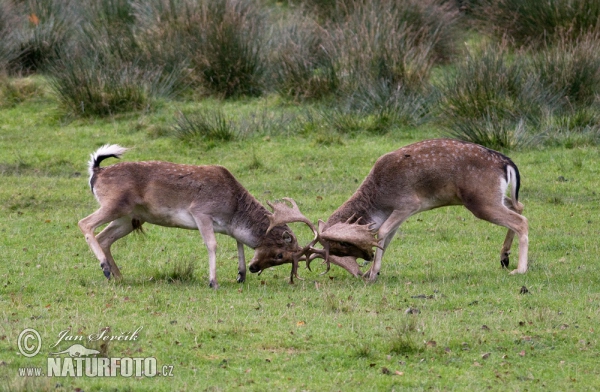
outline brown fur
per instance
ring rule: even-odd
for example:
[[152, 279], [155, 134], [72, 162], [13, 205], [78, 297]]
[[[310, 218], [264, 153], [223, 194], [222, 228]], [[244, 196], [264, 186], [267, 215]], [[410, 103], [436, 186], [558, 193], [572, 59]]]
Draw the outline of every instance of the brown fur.
[[[463, 205], [477, 217], [509, 228], [501, 253], [501, 265], [507, 266], [509, 252], [515, 232], [519, 236], [520, 248], [518, 268], [512, 272], [524, 273], [527, 269], [528, 227], [527, 219], [521, 215], [524, 206], [518, 201], [520, 182], [519, 172], [513, 161], [504, 155], [476, 144], [447, 139], [434, 139], [413, 144], [384, 155], [378, 159], [371, 171], [354, 195], [334, 212], [321, 230], [325, 232], [334, 225], [345, 221], [352, 216], [362, 224], [372, 223], [372, 228], [378, 230], [377, 235], [381, 249], [377, 250], [372, 268], [366, 275], [371, 281], [376, 279], [385, 249], [401, 224], [409, 217], [419, 212], [451, 205]], [[350, 240], [327, 243], [330, 253], [338, 257], [353, 256], [370, 260], [373, 256], [372, 247], [357, 247]], [[511, 198], [505, 197], [500, 183], [508, 180], [509, 174], [513, 176]]]
[[[79, 225], [90, 247], [98, 259], [105, 275], [119, 278], [121, 274], [110, 252], [111, 244], [134, 230], [140, 230], [145, 222], [168, 227], [199, 229], [209, 253], [210, 277], [210, 286], [217, 288], [216, 271], [216, 245], [215, 233], [226, 234], [236, 239], [238, 244], [239, 268], [238, 282], [244, 282], [246, 270], [243, 245], [256, 249], [254, 259], [264, 259], [291, 262], [293, 252], [300, 249], [292, 230], [286, 225], [279, 226], [267, 234], [270, 213], [244, 188], [226, 168], [219, 166], [203, 166], [183, 165], [160, 161], [138, 162], [125, 162], [99, 168], [100, 161], [110, 156], [119, 157], [126, 150], [118, 146], [104, 146], [93, 155], [90, 164], [91, 177], [90, 184], [93, 192], [100, 204], [100, 209], [80, 221]], [[93, 230], [106, 223], [111, 223], [95, 237]]]

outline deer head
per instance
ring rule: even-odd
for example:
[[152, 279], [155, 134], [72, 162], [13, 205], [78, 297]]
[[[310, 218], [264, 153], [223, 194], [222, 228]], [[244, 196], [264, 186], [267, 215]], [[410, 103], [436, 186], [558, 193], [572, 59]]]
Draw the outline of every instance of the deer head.
[[250, 263], [249, 268], [250, 272], [260, 274], [264, 269], [288, 263], [292, 263], [292, 268], [290, 278], [290, 283], [293, 283], [293, 277], [301, 279], [298, 275], [298, 262], [306, 259], [312, 248], [318, 240], [318, 232], [310, 220], [305, 217], [300, 211], [295, 201], [290, 198], [283, 198], [283, 201], [273, 203], [267, 202], [274, 212], [268, 216], [270, 224], [267, 230], [267, 238], [280, 238], [285, 242], [297, 244], [296, 240], [290, 233], [281, 229], [287, 223], [299, 222], [307, 224], [311, 229], [315, 236], [311, 242], [302, 248], [296, 245], [293, 251], [277, 253], [273, 257], [265, 255], [264, 252], [273, 253], [273, 249], [278, 248], [271, 246], [264, 246], [264, 250], [257, 248], [255, 255]]

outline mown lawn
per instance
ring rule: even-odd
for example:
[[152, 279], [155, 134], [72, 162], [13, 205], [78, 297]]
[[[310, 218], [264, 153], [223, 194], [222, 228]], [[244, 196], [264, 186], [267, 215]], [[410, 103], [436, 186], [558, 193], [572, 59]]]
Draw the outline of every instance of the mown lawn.
[[[125, 116], [107, 120], [64, 120], [49, 100], [32, 100], [0, 113], [0, 390], [210, 390], [345, 390], [600, 390], [598, 332], [600, 317], [600, 265], [598, 261], [600, 226], [600, 151], [595, 147], [508, 152], [522, 172], [521, 197], [530, 226], [530, 271], [523, 276], [511, 276], [499, 266], [499, 252], [506, 230], [476, 219], [463, 208], [438, 209], [410, 218], [388, 248], [378, 282], [369, 285], [334, 266], [328, 275], [319, 275], [323, 267], [299, 270], [305, 280], [288, 285], [289, 266], [268, 270], [261, 275], [249, 275], [244, 285], [236, 283], [237, 259], [235, 240], [218, 235], [218, 291], [209, 290], [207, 253], [197, 232], [146, 225], [146, 235], [131, 235], [113, 245], [113, 253], [125, 278], [120, 282], [106, 281], [76, 224], [97, 207], [86, 180], [88, 155], [105, 142], [133, 147], [123, 160], [159, 159], [192, 164], [218, 164], [226, 166], [262, 203], [287, 196], [294, 198], [310, 220], [325, 219], [356, 189], [378, 156], [403, 145], [438, 134], [428, 129], [378, 136], [360, 135], [330, 144], [317, 143], [312, 136], [258, 135], [208, 148], [156, 133], [156, 127], [167, 127], [177, 108], [167, 104], [154, 114]], [[85, 347], [99, 349], [105, 357], [154, 357], [159, 367], [172, 365], [173, 377], [20, 377], [19, 367], [44, 367], [51, 353], [70, 347], [66, 340], [52, 348], [62, 330], [75, 337], [101, 333], [120, 335], [142, 327], [135, 341], [83, 342]], [[43, 341], [40, 353], [31, 359], [19, 354], [18, 337], [25, 328], [37, 329]], [[292, 225], [303, 243], [312, 236], [304, 225]], [[175, 270], [194, 270], [173, 281], [169, 277]]]

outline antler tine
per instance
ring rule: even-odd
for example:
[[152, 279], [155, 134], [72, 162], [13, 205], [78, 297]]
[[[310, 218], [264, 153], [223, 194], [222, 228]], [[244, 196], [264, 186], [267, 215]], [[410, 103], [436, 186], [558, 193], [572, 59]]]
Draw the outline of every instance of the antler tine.
[[[324, 262], [327, 266], [327, 270], [319, 275], [323, 275], [329, 272], [330, 268], [330, 264], [333, 264], [343, 268], [351, 274], [356, 277], [358, 277], [362, 275], [359, 264], [356, 261], [356, 257], [350, 256], [340, 257], [332, 255], [328, 255]], [[314, 252], [307, 260], [307, 268], [309, 263], [309, 262], [317, 258], [325, 258], [323, 252]]]
[[299, 280], [305, 280], [299, 276], [298, 273], [298, 262], [300, 259], [302, 255], [300, 254], [296, 254], [293, 259], [291, 272], [290, 277], [290, 284], [294, 284], [294, 277], [295, 277]]
[[[294, 222], [299, 222], [306, 223], [315, 233], [316, 231], [312, 222], [301, 213], [295, 201], [290, 198], [285, 197], [280, 201], [273, 203], [267, 201], [267, 204], [272, 208], [273, 212], [272, 214], [268, 216], [270, 223], [267, 233], [276, 226]], [[292, 206], [291, 208], [284, 202], [288, 201]]]
[[[314, 236], [313, 240], [299, 251], [296, 255], [299, 260], [301, 256], [306, 256], [311, 247], [317, 243], [319, 238], [319, 232], [312, 222], [301, 213], [298, 206], [294, 200], [290, 198], [284, 197], [282, 202], [274, 202], [276, 203], [266, 202], [273, 210], [273, 214], [268, 216], [270, 223], [267, 233], [274, 227], [276, 226], [294, 222], [306, 223], [313, 232]], [[285, 202], [291, 203], [291, 207], [286, 204]]]

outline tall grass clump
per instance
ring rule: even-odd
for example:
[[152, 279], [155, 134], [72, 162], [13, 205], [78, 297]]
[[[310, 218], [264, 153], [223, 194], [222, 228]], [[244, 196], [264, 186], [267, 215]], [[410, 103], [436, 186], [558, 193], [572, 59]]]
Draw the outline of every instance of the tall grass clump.
[[217, 142], [226, 142], [235, 140], [237, 136], [235, 125], [226, 116], [222, 110], [204, 110], [191, 114], [185, 114], [181, 111], [176, 118], [176, 122], [174, 126], [174, 133], [180, 139], [187, 142], [204, 142], [211, 146]]
[[[177, 96], [185, 87], [188, 73], [185, 61], [166, 64], [159, 61], [155, 61], [144, 40], [144, 31], [138, 28], [139, 15], [134, 3], [126, 0], [94, 0], [82, 14], [81, 37], [67, 57], [55, 61], [47, 70], [51, 84], [64, 109], [71, 114], [79, 116], [106, 116], [124, 112], [147, 109], [159, 98]], [[163, 41], [154, 44], [166, 46], [173, 45]]]
[[596, 34], [590, 34], [583, 36], [576, 42], [572, 42], [563, 37], [555, 44], [533, 55], [533, 68], [539, 75], [540, 81], [543, 85], [562, 97], [564, 105], [572, 108], [587, 107], [595, 102], [600, 91], [600, 32]]
[[440, 89], [440, 123], [451, 136], [481, 144], [493, 149], [503, 149], [516, 147], [526, 142], [528, 132], [537, 132], [544, 116], [556, 108], [558, 98], [542, 88], [537, 78], [527, 65], [522, 56], [511, 56], [505, 44], [491, 44], [478, 51], [469, 53], [464, 61], [457, 64], [455, 71], [445, 76]]
[[433, 66], [454, 56], [453, 39], [457, 37], [455, 26], [459, 14], [449, 6], [432, 0], [420, 1], [408, 0], [402, 1], [380, 0], [374, 1], [348, 0], [339, 4], [338, 8], [344, 10], [328, 27], [333, 39], [334, 57], [338, 61], [337, 68], [340, 81], [339, 95], [341, 104], [347, 109], [374, 116], [379, 127], [387, 123], [389, 128], [400, 122], [413, 125], [429, 110], [426, 106], [431, 71]]
[[13, 7], [12, 3], [6, 2], [0, 2], [0, 74], [7, 70], [10, 59], [14, 56], [13, 53], [15, 49], [12, 38], [14, 19]]
[[200, 4], [199, 8], [189, 13], [186, 29], [187, 48], [183, 49], [191, 55], [191, 65], [194, 69], [201, 85], [209, 94], [224, 98], [229, 98], [243, 96], [259, 96], [263, 90], [263, 78], [265, 66], [263, 55], [265, 18], [264, 12], [256, 3], [240, 0], [205, 0]]
[[474, 17], [478, 20], [480, 29], [500, 38], [506, 36], [510, 38], [517, 46], [528, 45], [538, 46], [549, 42], [553, 42], [560, 37], [568, 37], [570, 41], [574, 42], [587, 33], [600, 31], [600, 3], [596, 0], [547, 0], [543, 1], [535, 0], [480, 0], [479, 4], [473, 8]]
[[126, 62], [139, 61], [142, 53], [142, 48], [136, 36], [137, 26], [137, 18], [134, 11], [134, 2], [127, 0], [92, 0], [83, 11], [84, 22], [81, 29], [83, 33], [83, 45], [90, 48], [95, 48], [98, 52], [113, 58]]
[[598, 34], [588, 34], [575, 43], [571, 42], [567, 39], [562, 39], [554, 45], [546, 48], [534, 54], [531, 63], [533, 71], [539, 76], [540, 83], [547, 89], [559, 97], [560, 108], [549, 119], [544, 133], [551, 145], [562, 140], [567, 144], [597, 144], [600, 139], [600, 38]]
[[302, 11], [297, 11], [288, 18], [284, 18], [278, 27], [274, 32], [271, 40], [274, 44], [270, 51], [272, 54], [270, 62], [275, 76], [275, 84], [274, 89], [282, 96], [294, 100], [317, 100], [329, 96], [337, 91], [339, 84], [339, 80], [336, 70], [336, 59], [334, 58], [331, 38], [327, 31], [313, 19]]
[[442, 59], [452, 56], [451, 45], [445, 46], [441, 42], [449, 42], [447, 37], [455, 37], [453, 27], [457, 17], [456, 13], [432, 0], [419, 1], [411, 0], [400, 1], [384, 0], [371, 1], [355, 0], [348, 0], [348, 13], [332, 24], [330, 30], [334, 37], [334, 47], [338, 49], [335, 54], [340, 62], [340, 73], [345, 87], [355, 91], [378, 80], [385, 80], [395, 87], [400, 85], [413, 91], [418, 91], [429, 77], [432, 66]]
[[88, 53], [55, 63], [49, 71], [50, 84], [65, 111], [72, 115], [87, 117], [92, 116], [107, 116], [130, 111], [145, 109], [151, 102], [153, 87], [153, 82], [160, 81], [160, 72], [145, 69], [140, 67], [135, 63], [120, 62], [113, 58], [97, 56]]
[[0, 46], [0, 54], [8, 52], [10, 55], [7, 66], [10, 72], [17, 74], [24, 73], [28, 74], [42, 70], [50, 63], [60, 58], [69, 48], [78, 24], [78, 3], [70, 0], [29, 0], [22, 2], [15, 2], [13, 6], [9, 4], [2, 4], [1, 13], [8, 12], [8, 17], [0, 15], [0, 20], [5, 19], [0, 24], [9, 22], [8, 27], [11, 31], [2, 38], [3, 42]]

